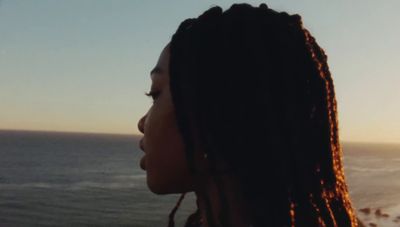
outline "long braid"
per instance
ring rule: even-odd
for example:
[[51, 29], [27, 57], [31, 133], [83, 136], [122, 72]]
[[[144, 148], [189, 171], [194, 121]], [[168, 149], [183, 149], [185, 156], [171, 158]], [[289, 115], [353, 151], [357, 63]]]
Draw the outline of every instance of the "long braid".
[[[356, 225], [357, 221], [353, 212], [352, 206], [348, 197], [348, 191], [347, 186], [345, 182], [345, 176], [343, 168], [342, 155], [343, 157], [341, 146], [339, 142], [338, 128], [337, 107], [337, 102], [335, 96], [335, 91], [332, 77], [331, 76], [327, 62], [327, 56], [322, 48], [319, 47], [316, 43], [315, 38], [308, 33], [311, 38], [311, 43], [314, 48], [317, 58], [321, 64], [321, 70], [323, 73], [326, 80], [327, 87], [328, 93], [328, 101], [330, 129], [330, 138], [332, 147], [333, 161], [333, 168], [335, 169], [336, 177], [336, 184], [335, 193], [341, 192], [339, 196], [346, 208], [346, 211], [350, 212], [348, 216], [352, 225]], [[330, 199], [334, 198], [332, 195]], [[348, 221], [347, 219], [342, 221]]]
[[[190, 133], [182, 133], [187, 137], [191, 137], [186, 139], [185, 141], [193, 141], [191, 135], [194, 132], [200, 141], [205, 141], [202, 135], [206, 135], [202, 129], [201, 124], [197, 126], [199, 133], [195, 130], [190, 130], [191, 127], [187, 125], [187, 116], [182, 116], [178, 118], [178, 123], [181, 127], [181, 131], [186, 132], [192, 132]], [[223, 192], [223, 186], [218, 177], [214, 175], [213, 178], [217, 185], [220, 200], [221, 200], [222, 210], [221, 216], [217, 218], [224, 226], [231, 226], [225, 222], [227, 221], [227, 207], [226, 200], [225, 196]], [[203, 192], [204, 199], [206, 210], [206, 216], [209, 227], [213, 227], [215, 225], [211, 207], [211, 202], [209, 197], [206, 192]], [[189, 154], [188, 159], [192, 172], [196, 175], [197, 173], [195, 172], [193, 154], [192, 149], [189, 149], [186, 145], [187, 154]], [[195, 22], [193, 19], [189, 19], [182, 22], [181, 28], [185, 30], [191, 29]], [[216, 173], [214, 155], [211, 153], [207, 155], [211, 165], [210, 173]], [[184, 95], [178, 95], [174, 97], [177, 100], [174, 100], [175, 106], [180, 106], [178, 107], [184, 108], [184, 103], [183, 99], [178, 99]], [[181, 83], [179, 81], [180, 77], [176, 76], [175, 79], [175, 83], [171, 83], [171, 86], [177, 86]], [[223, 12], [220, 10], [209, 11], [209, 14], [216, 14]], [[183, 88], [177, 87], [172, 89], [180, 90]], [[171, 72], [171, 77], [173, 75], [177, 75], [177, 73]], [[170, 64], [172, 65], [175, 63], [171, 62]], [[189, 114], [186, 112], [187, 115]], [[201, 187], [201, 185], [198, 186]]]
[[[215, 167], [219, 159], [226, 161], [234, 168], [245, 190], [244, 195], [252, 205], [251, 210], [254, 226], [263, 226], [270, 224], [277, 226], [289, 225], [294, 226], [357, 226], [345, 183], [338, 132], [337, 107], [332, 79], [328, 68], [326, 55], [308, 31], [302, 27], [301, 16], [275, 12], [262, 3], [258, 9], [246, 4], [236, 4], [223, 13], [220, 7], [212, 7], [198, 18], [184, 21], [173, 36], [171, 43], [170, 81], [172, 97], [177, 111], [177, 122], [184, 138], [188, 161], [195, 178], [199, 176], [194, 165], [194, 148], [201, 143], [210, 158], [211, 172], [217, 174], [213, 178], [217, 186], [222, 212], [219, 221], [222, 226], [230, 226], [228, 206], [222, 182], [219, 178]], [[259, 126], [249, 126], [236, 120], [247, 116], [253, 106], [252, 97], [244, 93], [255, 88], [258, 102], [270, 107], [267, 111], [256, 109], [255, 115], [266, 120]], [[214, 226], [209, 197], [205, 192], [206, 218], [210, 226]], [[253, 137], [234, 134], [230, 122], [235, 122], [239, 130], [252, 129]], [[260, 181], [262, 175], [252, 175], [259, 172], [266, 174], [266, 180], [274, 180], [275, 186], [265, 188]], [[220, 85], [225, 85], [225, 91], [243, 107], [238, 110], [235, 103], [219, 92]], [[277, 152], [269, 156], [271, 167], [263, 165], [264, 151]], [[255, 144], [248, 148], [249, 155], [242, 156], [240, 152], [250, 141]], [[258, 82], [251, 84], [251, 79], [237, 76], [245, 74], [252, 76]], [[252, 23], [264, 26], [261, 30], [256, 31]], [[234, 91], [240, 87], [243, 91], [241, 98]], [[265, 150], [260, 150], [262, 144], [257, 139], [265, 143]], [[252, 160], [250, 155], [258, 155]], [[257, 32], [249, 35], [245, 32]], [[288, 112], [282, 117], [281, 112]], [[248, 56], [247, 58], [234, 56]], [[194, 123], [188, 119], [195, 119]], [[287, 89], [282, 91], [276, 88]]]
[[169, 215], [169, 218], [168, 227], [175, 227], [174, 218], [176, 212], [185, 196], [186, 193], [182, 193], [178, 201], [175, 206], [171, 211]]

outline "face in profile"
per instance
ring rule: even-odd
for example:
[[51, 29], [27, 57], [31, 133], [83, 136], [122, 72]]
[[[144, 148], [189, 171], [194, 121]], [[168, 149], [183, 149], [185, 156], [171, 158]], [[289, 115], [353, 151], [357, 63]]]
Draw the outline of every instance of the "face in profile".
[[156, 194], [179, 193], [192, 191], [192, 182], [184, 151], [184, 144], [176, 122], [174, 107], [172, 100], [169, 83], [169, 61], [170, 57], [169, 46], [167, 45], [162, 52], [156, 66], [151, 74], [152, 83], [150, 92], [154, 100], [153, 104], [145, 115], [138, 121], [138, 128], [145, 135], [141, 141], [141, 146], [145, 154], [140, 163], [142, 169], [146, 170], [147, 174], [147, 184], [150, 190]]

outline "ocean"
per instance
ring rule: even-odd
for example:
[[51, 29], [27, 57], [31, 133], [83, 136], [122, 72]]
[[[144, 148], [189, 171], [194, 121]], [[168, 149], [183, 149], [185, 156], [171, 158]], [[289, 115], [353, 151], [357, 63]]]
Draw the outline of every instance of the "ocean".
[[[16, 131], [0, 131], [0, 226], [119, 226], [152, 227], [167, 226], [169, 213], [179, 198], [179, 195], [155, 195], [147, 189], [145, 171], [140, 169], [139, 164], [142, 153], [138, 147], [139, 137], [124, 135]], [[359, 217], [365, 224], [374, 223], [378, 226], [393, 227], [400, 227], [400, 174], [400, 145], [388, 144], [343, 143], [345, 170], [352, 200]], [[187, 195], [176, 215], [176, 226], [182, 226], [188, 215], [195, 210], [195, 197], [192, 193]], [[361, 212], [361, 208], [370, 208]]]

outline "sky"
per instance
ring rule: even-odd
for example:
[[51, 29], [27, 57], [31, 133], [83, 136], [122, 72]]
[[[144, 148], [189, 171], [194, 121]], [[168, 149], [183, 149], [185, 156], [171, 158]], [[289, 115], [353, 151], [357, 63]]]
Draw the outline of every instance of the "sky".
[[[150, 88], [151, 82], [149, 73], [156, 63], [162, 49], [169, 41], [183, 19], [196, 17], [212, 6], [218, 5], [225, 9], [238, 1], [178, 0], [107, 0], [34, 0], [1, 0], [0, 5], [0, 129], [93, 132], [125, 134], [141, 134], [137, 128], [137, 122], [147, 111], [153, 101], [144, 95]], [[400, 47], [400, 1], [396, 0], [335, 0], [271, 0], [267, 1], [242, 1], [256, 6], [264, 2], [273, 9], [301, 15], [305, 26], [313, 35], [326, 52], [336, 91], [338, 105], [340, 138], [344, 141], [371, 142], [400, 142]]]

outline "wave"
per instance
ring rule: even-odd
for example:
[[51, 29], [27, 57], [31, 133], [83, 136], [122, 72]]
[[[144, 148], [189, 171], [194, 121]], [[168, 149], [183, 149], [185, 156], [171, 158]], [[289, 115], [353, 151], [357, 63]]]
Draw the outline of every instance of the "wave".
[[111, 182], [103, 183], [105, 182], [83, 181], [67, 184], [54, 183], [38, 182], [24, 183], [20, 184], [0, 183], [0, 189], [10, 190], [33, 189], [47, 189], [66, 190], [77, 191], [75, 190], [98, 189], [123, 189], [140, 188], [144, 185], [133, 182]]
[[111, 178], [116, 179], [131, 180], [144, 179], [146, 178], [146, 174], [140, 174], [138, 175], [120, 175], [114, 176]]
[[137, 184], [132, 182], [117, 182], [103, 183], [87, 181], [82, 181], [84, 182], [80, 182], [69, 185], [68, 190], [76, 190], [91, 189], [95, 188], [106, 189], [126, 189], [133, 188], [137, 187]]

